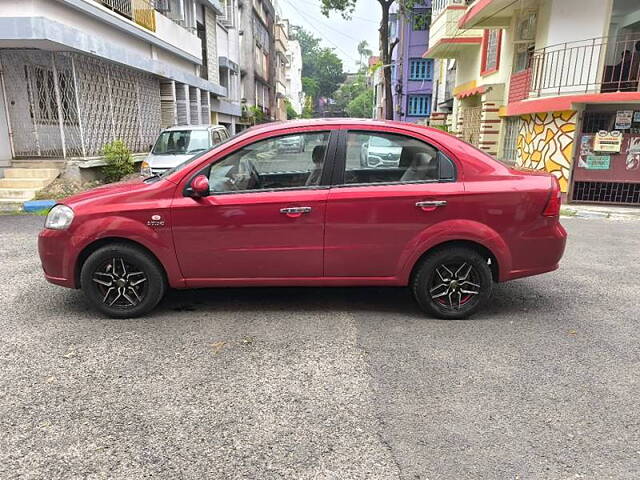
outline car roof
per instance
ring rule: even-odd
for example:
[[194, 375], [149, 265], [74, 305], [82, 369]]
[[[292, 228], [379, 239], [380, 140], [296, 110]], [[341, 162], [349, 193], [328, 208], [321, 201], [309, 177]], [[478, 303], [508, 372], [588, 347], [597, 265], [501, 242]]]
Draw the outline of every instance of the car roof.
[[445, 141], [455, 137], [441, 130], [426, 126], [412, 123], [387, 120], [381, 120], [350, 118], [341, 118], [325, 118], [303, 119], [274, 122], [261, 124], [251, 127], [252, 132], [256, 133], [259, 132], [265, 133], [274, 132], [291, 128], [297, 128], [325, 126], [328, 128], [345, 127], [357, 129], [358, 127], [363, 128], [396, 128], [417, 133], [424, 133], [428, 132], [431, 137]]
[[223, 129], [227, 128], [221, 125], [203, 124], [199, 125], [177, 125], [163, 129], [163, 131], [175, 131], [194, 130]]

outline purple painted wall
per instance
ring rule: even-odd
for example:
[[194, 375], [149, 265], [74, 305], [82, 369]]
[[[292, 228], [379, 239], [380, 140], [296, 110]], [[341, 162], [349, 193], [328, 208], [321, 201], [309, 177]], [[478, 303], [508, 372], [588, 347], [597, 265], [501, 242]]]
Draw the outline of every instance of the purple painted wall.
[[[395, 66], [392, 79], [394, 98], [394, 119], [413, 123], [428, 118], [428, 115], [409, 116], [409, 95], [429, 95], [428, 101], [429, 109], [426, 113], [430, 113], [431, 98], [433, 86], [433, 67], [431, 63], [431, 76], [426, 80], [410, 80], [410, 59], [415, 58], [421, 58], [428, 47], [429, 30], [414, 30], [411, 18], [396, 14], [392, 22], [392, 38], [398, 38], [399, 42], [395, 48], [392, 59]], [[431, 0], [426, 0], [422, 6], [412, 9], [417, 14], [430, 13]]]

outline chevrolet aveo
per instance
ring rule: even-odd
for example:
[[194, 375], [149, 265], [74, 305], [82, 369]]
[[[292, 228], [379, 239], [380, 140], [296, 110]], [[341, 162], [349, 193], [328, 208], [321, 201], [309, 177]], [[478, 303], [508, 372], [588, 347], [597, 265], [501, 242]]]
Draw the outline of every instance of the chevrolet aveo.
[[[410, 124], [342, 119], [290, 122], [254, 127], [158, 176], [102, 187], [68, 198], [51, 209], [39, 238], [39, 252], [47, 281], [67, 287], [82, 289], [94, 308], [112, 317], [136, 317], [155, 308], [168, 288], [251, 286], [409, 286], [418, 304], [430, 315], [447, 319], [466, 318], [488, 301], [494, 283], [556, 270], [564, 251], [567, 234], [559, 222], [560, 191], [557, 179], [549, 174], [512, 170], [477, 149], [441, 131]], [[384, 145], [398, 154], [396, 161], [362, 165], [361, 159], [371, 145]], [[281, 149], [291, 136], [305, 149]]]

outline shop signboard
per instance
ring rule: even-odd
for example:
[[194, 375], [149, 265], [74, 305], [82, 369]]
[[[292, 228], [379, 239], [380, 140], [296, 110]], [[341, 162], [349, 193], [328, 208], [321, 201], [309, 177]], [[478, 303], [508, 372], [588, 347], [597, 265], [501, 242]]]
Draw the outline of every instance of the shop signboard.
[[616, 112], [615, 129], [618, 130], [623, 129], [627, 129], [631, 128], [634, 113], [633, 110], [622, 110]]
[[590, 155], [586, 157], [586, 168], [592, 170], [609, 170], [611, 161], [611, 156], [607, 155], [602, 156]]
[[597, 152], [620, 153], [621, 150], [623, 137], [620, 131], [615, 130], [610, 132], [601, 129], [595, 136], [593, 146], [593, 150]]

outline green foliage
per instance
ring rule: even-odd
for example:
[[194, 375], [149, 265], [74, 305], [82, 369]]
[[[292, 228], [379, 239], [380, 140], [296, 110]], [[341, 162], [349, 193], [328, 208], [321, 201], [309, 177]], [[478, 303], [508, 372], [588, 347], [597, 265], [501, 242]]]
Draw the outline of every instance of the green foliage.
[[298, 114], [297, 113], [291, 104], [291, 102], [287, 99], [285, 99], [287, 118], [289, 120], [298, 118]]
[[249, 109], [249, 115], [253, 120], [254, 124], [258, 124], [266, 122], [265, 121], [265, 115], [264, 113], [259, 107], [255, 106], [250, 106]]
[[314, 110], [313, 105], [313, 99], [310, 97], [306, 97], [305, 102], [301, 116], [301, 118], [308, 119], [313, 117]]
[[293, 33], [293, 37], [298, 40], [301, 46], [303, 67], [302, 71], [303, 83], [303, 90], [306, 95], [314, 97], [332, 97], [337, 88], [344, 80], [343, 64], [339, 57], [334, 53], [332, 49], [320, 47], [320, 40], [299, 26], [292, 27]]
[[102, 154], [105, 158], [106, 164], [102, 169], [106, 182], [115, 182], [120, 180], [124, 177], [134, 172], [134, 165], [131, 153], [124, 142], [120, 140], [116, 140], [112, 142], [105, 144], [102, 149]]
[[361, 72], [353, 81], [343, 83], [334, 95], [337, 107], [340, 110], [346, 111], [348, 105], [352, 101], [366, 89], [367, 87], [366, 79]]
[[303, 75], [302, 80], [302, 89], [306, 96], [308, 97], [317, 98], [319, 91], [319, 86], [318, 82], [314, 79], [309, 77], [304, 77]]
[[368, 48], [368, 43], [365, 39], [358, 44], [357, 48], [359, 59], [360, 71], [366, 71], [368, 65], [367, 61], [373, 54], [372, 50]]
[[373, 89], [368, 87], [363, 91], [347, 105], [346, 110], [349, 117], [358, 118], [371, 118], [374, 104], [374, 93]]
[[447, 125], [428, 125], [432, 128], [437, 129], [442, 131], [447, 132], [449, 131]]

